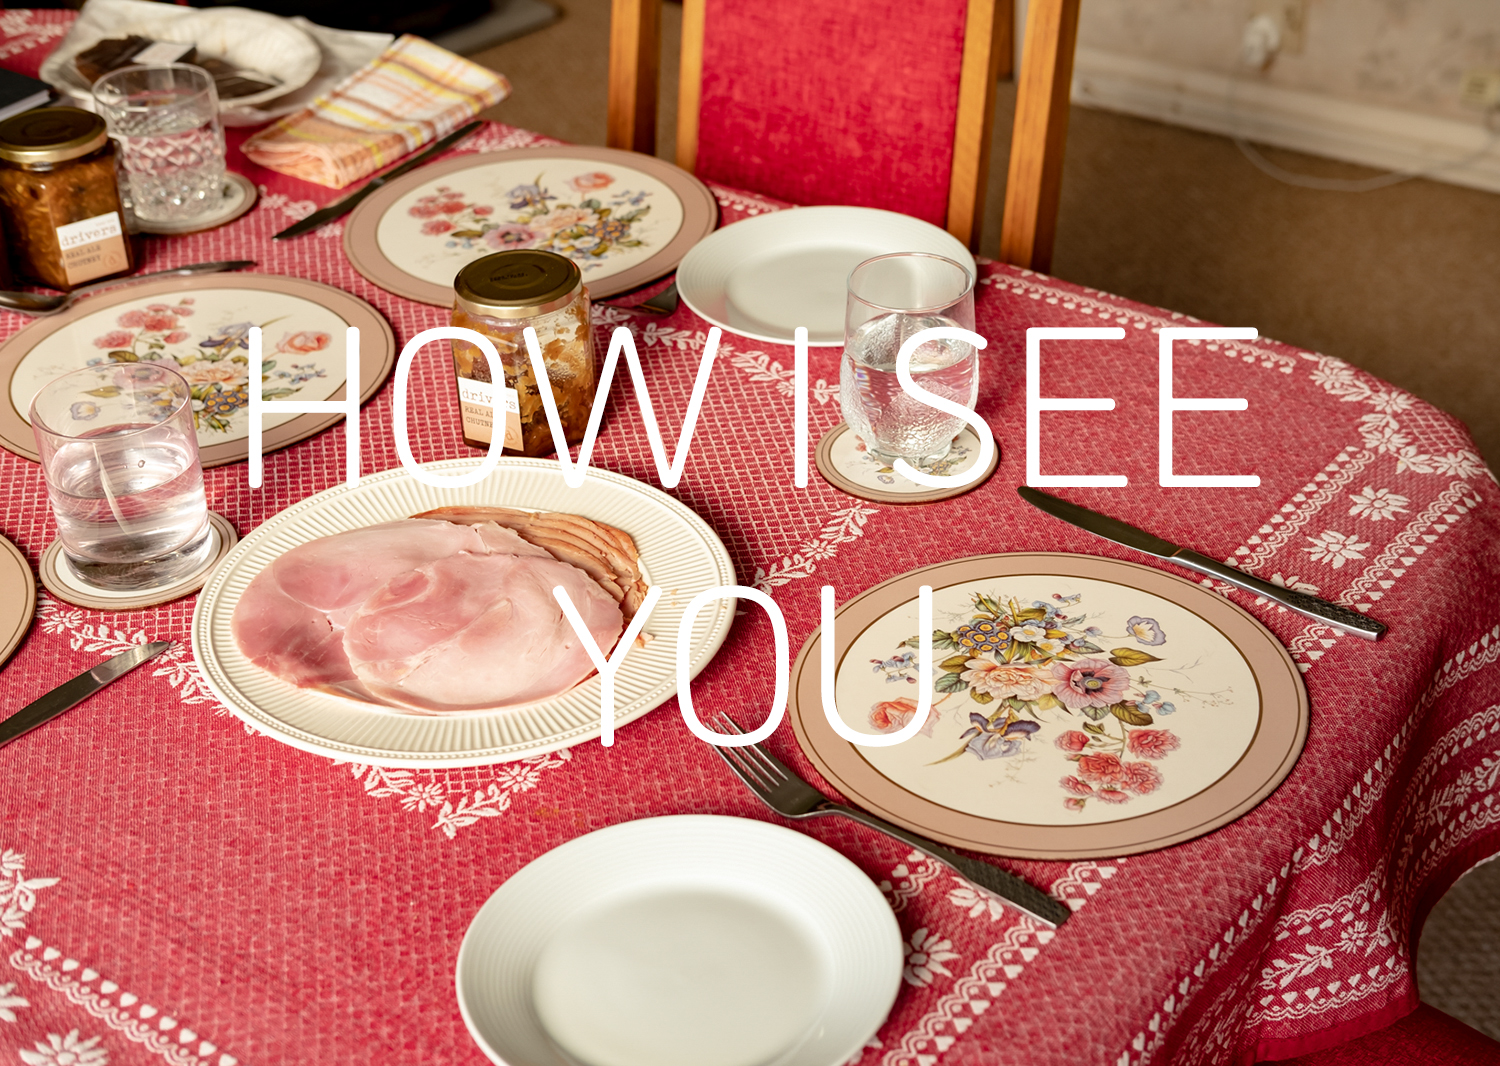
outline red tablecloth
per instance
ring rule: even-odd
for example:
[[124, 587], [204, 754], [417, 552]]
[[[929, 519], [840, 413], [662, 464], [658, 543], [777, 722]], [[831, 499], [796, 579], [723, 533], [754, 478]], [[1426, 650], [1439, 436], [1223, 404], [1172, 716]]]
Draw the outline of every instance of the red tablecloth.
[[[726, 336], [677, 497], [712, 524], [732, 552], [741, 582], [770, 592], [786, 614], [795, 648], [817, 624], [818, 586], [833, 583], [842, 599], [904, 569], [975, 553], [1042, 549], [1129, 556], [1026, 508], [1013, 493], [1025, 476], [1023, 330], [1028, 326], [1123, 325], [1125, 341], [1054, 344], [1044, 356], [1043, 395], [1115, 396], [1116, 411], [1044, 415], [1045, 472], [1127, 474], [1131, 486], [1066, 494], [1265, 576], [1306, 584], [1389, 622], [1389, 638], [1373, 647], [1224, 587], [1291, 648], [1312, 695], [1312, 734], [1296, 771], [1272, 797], [1237, 823], [1186, 845], [1121, 861], [1003, 862], [1074, 906], [1076, 916], [1056, 935], [982, 899], [935, 864], [849, 824], [798, 826], [851, 856], [887, 892], [908, 944], [904, 986], [889, 1021], [856, 1061], [864, 1065], [1228, 1063], [1297, 1055], [1380, 1027], [1416, 1006], [1412, 943], [1424, 913], [1463, 870], [1500, 847], [1500, 695], [1500, 517], [1494, 480], [1456, 420], [1339, 360], [1267, 341], [1179, 347], [1178, 395], [1247, 397], [1250, 411], [1177, 416], [1178, 473], [1259, 473], [1259, 489], [1158, 489], [1156, 481], [1156, 329], [1191, 319], [993, 263], [979, 283], [978, 328], [989, 340], [979, 406], [1005, 451], [998, 473], [983, 489], [947, 502], [907, 509], [850, 499], [813, 476], [807, 490], [792, 487], [791, 350]], [[193, 599], [151, 610], [107, 614], [43, 599], [30, 637], [0, 675], [0, 698], [9, 710], [130, 644], [170, 637], [176, 649], [0, 755], [0, 1057], [77, 1066], [278, 1066], [297, 1063], [484, 1062], [460, 1021], [452, 985], [457, 944], [481, 902], [524, 863], [583, 832], [633, 818], [690, 812], [769, 817], [682, 723], [673, 702], [620, 732], [612, 750], [594, 743], [518, 763], [462, 770], [404, 771], [335, 763], [249, 732], [206, 692], [186, 646]], [[146, 269], [230, 256], [259, 259], [259, 270], [329, 281], [372, 302], [404, 340], [448, 317], [370, 286], [344, 260], [337, 227], [274, 246], [268, 237], [334, 194], [250, 167], [231, 161], [264, 184], [255, 210], [211, 234], [149, 241]], [[342, 480], [343, 428], [267, 457], [265, 488], [249, 491], [243, 463], [207, 473], [210, 504], [244, 533], [291, 503]], [[675, 440], [707, 328], [685, 308], [664, 321], [601, 308], [598, 339], [621, 322], [636, 329], [665, 437]], [[769, 626], [760, 612], [744, 615], [694, 689], [699, 707], [768, 707], [771, 694]], [[34, 562], [56, 534], [37, 465], [0, 451], [0, 528]], [[413, 376], [413, 437], [419, 460], [464, 456], [442, 354], [429, 347]], [[654, 484], [658, 482], [628, 386], [607, 417], [594, 463]], [[33, 69], [68, 13], [0, 13], [0, 61]], [[364, 408], [364, 470], [394, 467], [389, 386]], [[813, 351], [812, 439], [838, 422], [836, 350]], [[539, 142], [527, 132], [494, 125], [466, 146], [477, 151]], [[778, 205], [718, 189], [725, 223]], [[815, 778], [784, 724], [771, 745]], [[0, 337], [25, 324], [0, 315]]]

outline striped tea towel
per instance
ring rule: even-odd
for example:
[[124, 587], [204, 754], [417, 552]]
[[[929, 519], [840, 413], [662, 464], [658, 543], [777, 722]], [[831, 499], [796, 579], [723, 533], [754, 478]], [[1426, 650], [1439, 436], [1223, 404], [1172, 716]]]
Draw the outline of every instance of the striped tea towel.
[[508, 97], [510, 85], [506, 78], [413, 35], [401, 36], [377, 58], [302, 111], [278, 121], [246, 141], [241, 149], [251, 161], [286, 174], [332, 188], [343, 188], [457, 128], [478, 112]]

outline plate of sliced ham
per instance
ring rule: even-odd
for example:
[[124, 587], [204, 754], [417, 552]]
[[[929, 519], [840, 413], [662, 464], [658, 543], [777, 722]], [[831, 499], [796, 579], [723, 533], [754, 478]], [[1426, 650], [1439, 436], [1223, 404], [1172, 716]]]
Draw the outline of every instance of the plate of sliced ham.
[[[685, 605], [703, 589], [737, 584], [732, 563], [717, 535], [697, 514], [665, 493], [621, 475], [594, 469], [579, 489], [568, 488], [554, 460], [507, 457], [487, 480], [464, 488], [429, 487], [398, 468], [317, 494], [274, 516], [241, 541], [206, 583], [192, 622], [193, 651], [211, 691], [252, 727], [300, 749], [370, 765], [444, 767], [480, 765], [535, 756], [600, 736], [601, 683], [585, 647], [553, 596], [562, 586], [597, 647], [607, 656], [630, 629], [651, 585], [664, 591], [635, 637], [615, 678], [615, 728], [658, 707], [676, 692], [677, 632]], [[706, 666], [727, 635], [735, 605], [728, 598], [697, 615], [687, 656], [693, 676]], [[455, 460], [426, 467], [437, 474], [472, 469], [477, 460]]]

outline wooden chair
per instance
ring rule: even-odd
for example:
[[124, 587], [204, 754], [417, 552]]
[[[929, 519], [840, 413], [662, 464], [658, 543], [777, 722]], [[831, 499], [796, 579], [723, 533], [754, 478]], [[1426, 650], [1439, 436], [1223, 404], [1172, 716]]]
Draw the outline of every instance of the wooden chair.
[[[1012, 72], [1012, 0], [684, 0], [676, 162], [701, 177], [800, 203], [846, 203], [902, 211], [943, 226], [972, 249], [977, 247], [984, 210], [996, 81]], [[1043, 271], [1050, 267], [1058, 204], [1079, 0], [1030, 0], [1013, 129], [1000, 255], [1007, 262]], [[661, 0], [612, 0], [608, 143], [613, 147], [655, 153]]]

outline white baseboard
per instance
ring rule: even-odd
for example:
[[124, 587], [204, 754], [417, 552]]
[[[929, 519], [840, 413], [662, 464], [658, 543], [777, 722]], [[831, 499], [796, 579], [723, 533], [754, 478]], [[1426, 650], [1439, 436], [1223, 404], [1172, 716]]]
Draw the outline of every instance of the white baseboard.
[[1228, 76], [1080, 47], [1076, 53], [1072, 98], [1074, 104], [1122, 112], [1154, 120], [1390, 170], [1427, 170], [1449, 161], [1469, 159], [1490, 141], [1492, 149], [1478, 158], [1425, 175], [1429, 178], [1500, 193], [1500, 139], [1492, 140], [1477, 118], [1469, 123], [1270, 86], [1246, 76], [1233, 83]]

